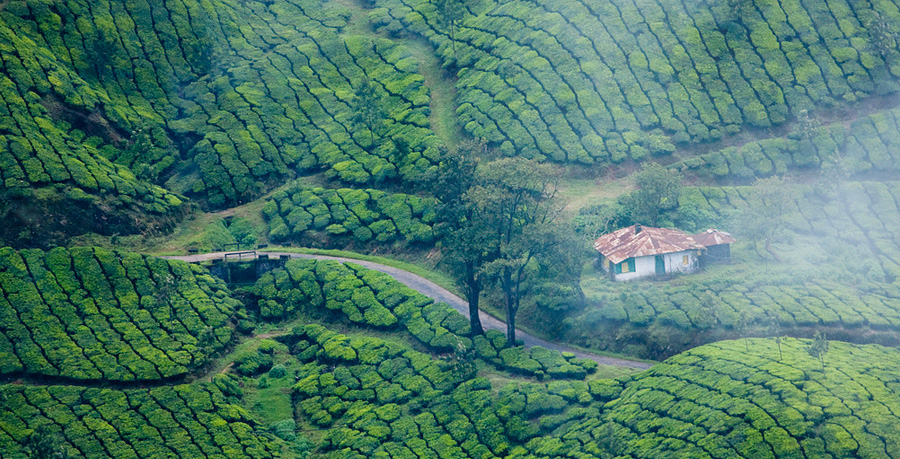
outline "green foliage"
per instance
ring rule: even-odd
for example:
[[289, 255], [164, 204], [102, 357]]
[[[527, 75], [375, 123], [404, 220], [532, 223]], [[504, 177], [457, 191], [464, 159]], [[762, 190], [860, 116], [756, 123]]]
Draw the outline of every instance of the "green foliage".
[[8, 385], [0, 386], [0, 418], [4, 419], [4, 428], [0, 438], [0, 448], [5, 456], [14, 459], [75, 457], [108, 458], [201, 457], [207, 455], [221, 457], [276, 458], [282, 443], [257, 434], [256, 423], [242, 407], [226, 402], [222, 392], [212, 385], [199, 383], [191, 385], [166, 386], [149, 389], [130, 389], [126, 390], [89, 388], [70, 386], [38, 386]]
[[[556, 378], [584, 378], [586, 374], [595, 370], [595, 363], [560, 354], [541, 348], [507, 347], [507, 341], [499, 331], [491, 330], [486, 335], [469, 338], [469, 323], [462, 315], [444, 303], [435, 303], [429, 298], [407, 287], [387, 274], [346, 263], [308, 259], [292, 259], [282, 269], [265, 274], [256, 284], [254, 290], [260, 305], [260, 314], [265, 320], [278, 321], [289, 319], [299, 311], [315, 316], [329, 310], [354, 323], [374, 328], [391, 330], [404, 329], [426, 346], [436, 351], [461, 352], [464, 357], [473, 349], [476, 357], [486, 360], [500, 367], [528, 375], [541, 372]], [[329, 356], [339, 360], [352, 360], [356, 358], [343, 342], [335, 341], [327, 346]], [[474, 356], [455, 359], [464, 361]]]
[[732, 147], [700, 155], [680, 162], [673, 166], [687, 173], [694, 173], [703, 178], [730, 179], [745, 180], [754, 177], [763, 178], [792, 171], [821, 170], [824, 179], [836, 186], [854, 175], [876, 170], [891, 172], [897, 171], [900, 164], [896, 156], [894, 145], [900, 143], [897, 126], [900, 113], [894, 108], [854, 119], [847, 125], [839, 122], [819, 127], [817, 120], [806, 115], [801, 116], [793, 132], [786, 137], [777, 137], [747, 143], [738, 148]]
[[623, 208], [630, 214], [633, 221], [653, 226], [657, 226], [661, 213], [678, 208], [681, 191], [681, 175], [675, 171], [666, 168], [656, 163], [650, 163], [643, 166], [640, 171], [634, 174], [635, 190], [625, 197], [622, 203]]
[[[468, 372], [460, 372], [459, 361], [446, 361], [371, 337], [350, 337], [339, 335], [318, 326], [308, 326], [295, 330], [288, 340], [298, 359], [304, 364], [299, 371], [299, 381], [293, 388], [295, 409], [306, 421], [322, 427], [327, 432], [319, 452], [326, 458], [347, 457], [348, 451], [355, 451], [362, 457], [381, 457], [388, 454], [410, 457], [428, 455], [440, 450], [445, 457], [506, 457], [517, 443], [524, 443], [539, 434], [578, 417], [582, 410], [594, 400], [586, 383], [579, 381], [555, 381], [547, 384], [517, 383], [500, 388], [499, 396], [492, 394], [491, 383]], [[353, 357], [336, 362], [329, 356], [328, 345], [335, 342], [343, 343]]]
[[272, 368], [273, 362], [272, 356], [261, 350], [254, 352], [250, 351], [238, 355], [235, 359], [234, 364], [235, 368], [241, 375], [248, 376], [252, 376], [263, 373]]
[[[261, 195], [281, 179], [309, 169], [325, 169], [329, 176], [356, 184], [398, 178], [411, 180], [430, 167], [438, 141], [428, 128], [429, 94], [410, 52], [393, 40], [335, 33], [348, 25], [350, 10], [340, 5], [312, 0], [279, 2], [188, 1], [156, 5], [141, 1], [124, 6], [55, 2], [32, 7], [16, 0], [0, 19], [4, 62], [0, 94], [8, 121], [0, 128], [0, 151], [6, 151], [4, 186], [41, 188], [56, 183], [80, 188], [96, 199], [106, 189], [130, 205], [164, 215], [179, 197], [136, 179], [162, 181], [186, 195], [201, 197], [214, 206], [237, 203]], [[352, 124], [352, 82], [369, 78], [384, 102], [382, 131], [376, 144], [362, 137]]]
[[468, 133], [502, 147], [509, 154], [571, 162], [606, 164], [670, 154], [678, 143], [716, 140], [747, 127], [766, 127], [786, 122], [802, 111], [896, 91], [896, 33], [891, 29], [897, 18], [893, 3], [868, 4], [814, 5], [737, 1], [701, 4], [661, 3], [620, 5], [565, 0], [548, 4], [529, 1], [479, 1], [467, 5], [457, 27], [448, 28], [441, 2], [426, 0], [379, 0], [372, 15], [375, 27], [388, 32], [408, 29], [430, 40], [447, 65], [458, 70], [459, 121]]
[[201, 268], [178, 261], [168, 261], [147, 256], [87, 248], [18, 251], [0, 248], [0, 314], [4, 326], [0, 338], [0, 373], [21, 373], [69, 378], [77, 380], [142, 381], [180, 376], [207, 363], [210, 356], [224, 347], [232, 337], [230, 318], [240, 304], [229, 296], [224, 284]]
[[409, 244], [426, 244], [434, 242], [437, 236], [434, 226], [436, 216], [434, 200], [406, 194], [391, 194], [375, 190], [304, 188], [298, 187], [274, 193], [263, 208], [263, 215], [268, 224], [270, 237], [274, 240], [296, 240], [300, 241], [317, 240], [324, 232], [336, 240], [352, 239], [360, 243], [374, 242], [387, 243], [401, 240]]

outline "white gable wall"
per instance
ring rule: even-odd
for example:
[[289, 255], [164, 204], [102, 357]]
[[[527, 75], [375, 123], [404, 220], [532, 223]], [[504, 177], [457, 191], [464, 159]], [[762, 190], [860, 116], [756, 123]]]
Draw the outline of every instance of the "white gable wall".
[[[687, 273], [695, 271], [699, 268], [699, 260], [696, 249], [687, 251], [664, 254], [665, 268], [667, 274], [680, 273]], [[656, 275], [656, 255], [635, 258], [635, 271], [615, 275], [616, 281], [624, 281]], [[684, 265], [684, 255], [688, 256], [688, 265]]]
[[[667, 274], [678, 273], [687, 273], [696, 271], [699, 267], [699, 260], [696, 250], [690, 250], [688, 251], [664, 254], [666, 272]], [[684, 265], [683, 258], [686, 254], [688, 257], [688, 265]]]

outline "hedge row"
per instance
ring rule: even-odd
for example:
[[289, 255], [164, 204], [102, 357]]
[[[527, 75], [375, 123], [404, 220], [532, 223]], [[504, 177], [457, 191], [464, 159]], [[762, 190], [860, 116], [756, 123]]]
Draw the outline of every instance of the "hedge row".
[[627, 383], [620, 397], [608, 405], [607, 417], [628, 458], [686, 457], [835, 458], [852, 457], [900, 457], [900, 443], [896, 434], [897, 377], [891, 369], [898, 364], [898, 351], [877, 346], [858, 346], [831, 341], [823, 372], [818, 361], [806, 353], [807, 341], [785, 339], [779, 350], [774, 340], [751, 340], [749, 353], [742, 342], [736, 341], [704, 346], [674, 358]]
[[172, 457], [219, 457], [266, 458], [279, 457], [280, 441], [259, 436], [256, 423], [242, 407], [226, 402], [222, 392], [213, 384], [193, 384], [145, 389], [125, 390], [57, 386], [0, 385], [0, 447], [4, 458], [21, 459], [37, 457], [27, 452], [27, 444], [38, 434], [44, 442], [53, 442], [71, 457], [129, 459]]
[[288, 342], [299, 360], [303, 362], [293, 394], [296, 411], [315, 426], [328, 429], [319, 450], [328, 458], [406, 457], [481, 458], [505, 457], [516, 444], [553, 429], [559, 419], [570, 419], [574, 407], [586, 406], [594, 400], [587, 383], [579, 381], [558, 381], [547, 384], [511, 384], [501, 389], [498, 395], [493, 395], [490, 381], [462, 372], [452, 361], [436, 360], [430, 356], [376, 338], [339, 335], [314, 324], [294, 331]]
[[[67, 74], [55, 55], [42, 52], [24, 35], [14, 34], [7, 28], [0, 35], [0, 65], [4, 70], [0, 75], [0, 177], [0, 191], [8, 195], [40, 199], [52, 190], [58, 189], [63, 191], [67, 199], [77, 202], [99, 202], [102, 198], [114, 196], [115, 200], [106, 199], [105, 204], [117, 204], [122, 207], [133, 208], [152, 214], [166, 214], [181, 207], [182, 201], [177, 195], [139, 179], [126, 168], [112, 163], [98, 151], [96, 138], [86, 139], [84, 133], [59, 117], [58, 103], [51, 94], [59, 89], [54, 84], [69, 87], [87, 85], [76, 76]], [[99, 103], [96, 94], [84, 94], [85, 104]], [[44, 74], [45, 68], [60, 69], [48, 80]], [[0, 33], [4, 30], [0, 20]], [[77, 116], [89, 116], [80, 112]]]
[[351, 237], [357, 241], [365, 243], [373, 240], [384, 243], [401, 239], [408, 243], [431, 243], [436, 237], [433, 225], [436, 218], [434, 200], [403, 194], [390, 194], [376, 190], [336, 189], [313, 188], [306, 189], [298, 188], [276, 192], [266, 203], [262, 211], [269, 228], [269, 237], [276, 241], [291, 239], [303, 240], [308, 233], [315, 233]]
[[307, 259], [289, 260], [285, 268], [265, 274], [256, 284], [255, 293], [259, 298], [260, 317], [267, 320], [285, 320], [300, 312], [313, 313], [327, 309], [337, 313], [354, 323], [381, 329], [404, 329], [425, 345], [436, 351], [451, 351], [461, 348], [474, 348], [476, 355], [501, 367], [525, 374], [581, 378], [596, 368], [596, 362], [576, 358], [570, 354], [562, 354], [539, 347], [527, 349], [523, 346], [509, 347], [502, 333], [494, 330], [470, 340], [469, 321], [462, 315], [444, 303], [436, 303], [431, 299], [402, 284], [387, 274], [348, 263]]
[[[72, 0], [65, 2], [11, 2], [0, 14], [0, 49], [7, 86], [18, 87], [27, 106], [13, 124], [38, 115], [42, 103], [52, 108], [45, 124], [68, 119], [77, 125], [60, 133], [59, 144], [89, 144], [79, 161], [100, 161], [98, 152], [150, 180], [180, 172], [173, 184], [181, 193], [205, 197], [214, 205], [230, 204], [256, 197], [279, 180], [305, 169], [326, 168], [329, 175], [357, 184], [397, 177], [412, 178], [433, 165], [438, 141], [428, 128], [429, 95], [417, 62], [405, 48], [390, 40], [338, 34], [348, 23], [351, 11], [340, 5], [312, 0], [292, 0], [281, 2], [236, 2], [229, 0], [175, 0], [159, 4], [145, 0], [121, 2]], [[364, 78], [372, 80], [386, 111], [373, 145], [368, 131], [353, 127], [351, 104], [355, 90]], [[37, 157], [22, 166], [23, 174], [43, 179]], [[46, 164], [48, 177], [62, 174], [56, 164]], [[26, 136], [30, 143], [47, 144]]]
[[898, 131], [899, 110], [888, 110], [857, 119], [848, 125], [834, 124], [813, 129], [806, 134], [751, 142], [738, 147], [731, 147], [685, 160], [672, 166], [683, 171], [692, 171], [707, 178], [740, 178], [765, 177], [802, 168], [819, 168], [845, 176], [852, 176], [856, 174], [896, 172], [900, 167], [900, 159], [896, 152], [900, 143]]
[[378, 0], [371, 15], [377, 28], [395, 34], [408, 30], [427, 37], [436, 46], [446, 65], [460, 69], [457, 85], [460, 123], [472, 134], [501, 144], [501, 149], [560, 161], [597, 162], [620, 161], [628, 157], [639, 160], [649, 153], [667, 154], [673, 148], [661, 131], [674, 142], [713, 140], [748, 126], [763, 127], [782, 123], [807, 109], [897, 91], [896, 42], [872, 37], [873, 22], [896, 23], [899, 13], [893, 2], [809, 4], [768, 1], [722, 3], [622, 2], [569, 0], [551, 3], [534, 1], [482, 2], [470, 8], [453, 39], [440, 22], [433, 2], [425, 0]]
[[124, 381], [146, 381], [183, 375], [208, 362], [209, 357], [231, 340], [230, 316], [241, 304], [229, 297], [224, 284], [199, 268], [185, 263], [132, 254], [87, 248], [15, 251], [6, 247], [0, 251], [0, 320], [4, 324], [0, 335], [0, 374], [33, 374], [85, 380]]
[[[701, 330], [720, 327], [738, 328], [744, 320], [748, 325], [767, 326], [774, 318], [784, 327], [839, 326], [850, 328], [863, 326], [900, 328], [900, 298], [890, 291], [871, 291], [865, 286], [857, 288], [810, 276], [786, 278], [783, 274], [753, 274], [730, 272], [720, 275], [703, 275], [676, 283], [611, 285], [591, 298], [596, 307], [570, 322], [589, 340], [590, 331], [599, 323], [610, 320], [627, 322], [637, 325], [648, 325], [655, 322], [673, 326], [686, 330]], [[742, 282], [735, 282], [736, 277], [740, 277]]]

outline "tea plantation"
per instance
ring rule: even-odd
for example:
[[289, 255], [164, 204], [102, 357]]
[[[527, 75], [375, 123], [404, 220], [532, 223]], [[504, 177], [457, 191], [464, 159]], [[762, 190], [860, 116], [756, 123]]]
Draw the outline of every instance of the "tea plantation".
[[[0, 445], [0, 459], [66, 458], [507, 459], [900, 459], [900, 83], [900, 3], [892, 0], [736, 0], [681, 2], [647, 0], [0, 0]], [[590, 235], [642, 222], [646, 213], [656, 226], [730, 230], [737, 238], [729, 261], [654, 281], [613, 283], [591, 266]], [[559, 344], [527, 347], [495, 329], [476, 335], [457, 302], [440, 303], [383, 272], [331, 260], [271, 258], [237, 267], [241, 280], [228, 284], [214, 275], [234, 264], [200, 265], [204, 250], [260, 250], [280, 244], [390, 256], [458, 280], [460, 289], [478, 294], [482, 308]], [[780, 231], [763, 235], [746, 224], [764, 178], [784, 180], [792, 195]], [[655, 211], [638, 208], [649, 187], [632, 176], [654, 162], [655, 172], [680, 174], [680, 194], [657, 199]], [[623, 355], [589, 355], [588, 349], [664, 361], [645, 371], [607, 365]], [[189, 250], [192, 263], [157, 258]], [[566, 231], [584, 223], [584, 239]]]
[[804, 111], [825, 105], [855, 101], [897, 90], [896, 46], [875, 34], [876, 24], [896, 22], [897, 8], [892, 2], [807, 4], [802, 2], [624, 2], [568, 0], [559, 2], [518, 1], [506, 2], [485, 1], [465, 9], [457, 31], [444, 26], [434, 3], [423, 0], [379, 0], [372, 15], [377, 27], [395, 34], [407, 29], [429, 38], [447, 65], [459, 70], [457, 84], [460, 122], [470, 134], [499, 143], [504, 152], [582, 163], [607, 163], [673, 153], [675, 143], [715, 140], [748, 126], [763, 127], [781, 124]]
[[0, 374], [47, 376], [71, 380], [114, 381], [149, 381], [183, 376], [209, 362], [210, 356], [223, 348], [232, 338], [230, 319], [241, 304], [231, 298], [225, 285], [202, 269], [185, 263], [132, 254], [89, 248], [17, 251], [0, 248], [0, 318]]
[[219, 388], [211, 384], [195, 384], [143, 389], [118, 390], [67, 386], [31, 386], [9, 385], [0, 386], [0, 446], [4, 457], [20, 459], [37, 457], [19, 445], [37, 436], [54, 439], [67, 457], [102, 458], [215, 457], [278, 458], [279, 441], [261, 436], [255, 429], [259, 426], [243, 408], [228, 401]]
[[268, 321], [290, 318], [302, 313], [316, 317], [329, 310], [339, 317], [355, 324], [376, 329], [400, 331], [405, 330], [423, 345], [436, 352], [472, 350], [476, 356], [505, 369], [527, 375], [583, 378], [597, 367], [595, 362], [538, 347], [508, 346], [507, 338], [496, 330], [471, 338], [468, 319], [445, 303], [439, 303], [407, 287], [386, 274], [351, 264], [342, 264], [332, 261], [290, 260], [283, 270], [277, 270], [262, 277], [255, 286], [261, 318]]
[[[342, 34], [351, 13], [339, 5], [311, 0], [268, 2], [202, 1], [101, 3], [74, 1], [9, 2], [0, 13], [2, 80], [3, 189], [31, 193], [33, 189], [58, 184], [69, 187], [68, 198], [82, 200], [108, 193], [146, 212], [163, 213], [180, 204], [179, 197], [147, 183], [157, 183], [217, 206], [246, 200], [267, 191], [273, 183], [306, 170], [327, 169], [330, 176], [351, 183], [375, 182], [394, 177], [413, 178], [429, 169], [438, 142], [428, 128], [429, 94], [418, 72], [418, 63], [402, 45], [388, 39]], [[355, 126], [352, 119], [355, 92], [369, 80], [384, 114], [365, 129]]]
[[391, 194], [376, 190], [305, 188], [298, 187], [274, 193], [263, 208], [263, 216], [267, 220], [269, 236], [272, 240], [308, 240], [314, 232], [363, 243], [371, 241], [385, 243], [401, 240], [409, 244], [426, 244], [434, 241], [437, 235], [433, 225], [436, 219], [434, 200], [406, 194]]
[[900, 446], [895, 430], [898, 403], [897, 378], [893, 370], [900, 355], [896, 350], [873, 345], [859, 346], [831, 341], [823, 372], [819, 361], [807, 354], [808, 341], [786, 339], [778, 346], [774, 340], [751, 339], [748, 343], [732, 341], [703, 346], [689, 351], [634, 377], [591, 387], [611, 398], [599, 414], [592, 413], [547, 437], [537, 438], [527, 444], [528, 452], [515, 452], [510, 457], [734, 458], [862, 458], [900, 457]]
[[[672, 457], [760, 457], [783, 458], [900, 457], [893, 427], [897, 422], [900, 353], [895, 349], [830, 341], [820, 360], [809, 352], [811, 341], [786, 338], [730, 340], [698, 347], [643, 372], [615, 379], [592, 378], [596, 364], [540, 348], [507, 347], [501, 333], [470, 339], [467, 321], [449, 306], [435, 303], [382, 273], [338, 262], [297, 259], [261, 278], [243, 305], [199, 266], [101, 249], [5, 250], [0, 281], [10, 313], [22, 319], [4, 333], [24, 333], [31, 341], [6, 338], [11, 344], [2, 355], [14, 378], [33, 376], [65, 378], [43, 384], [39, 378], [0, 386], [0, 444], [6, 457], [29, 457], [47, 447], [77, 457], [352, 457], [544, 458], [589, 457], [665, 458]], [[199, 375], [196, 365], [231, 338], [231, 326], [218, 322], [235, 315], [258, 317], [263, 322], [300, 324], [274, 341], [250, 337], [230, 359], [234, 363], [210, 376], [211, 382], [168, 384], [164, 357], [185, 355], [167, 345], [199, 346], [171, 328], [210, 325], [205, 352], [178, 368]], [[290, 403], [290, 417], [272, 422], [259, 397], [264, 392], [272, 403]], [[142, 380], [148, 387], [116, 387], [133, 380]], [[390, 334], [390, 340], [368, 336], [367, 330]], [[116, 298], [134, 306], [107, 307]], [[102, 340], [119, 330], [120, 341]], [[15, 359], [31, 366], [11, 368]], [[98, 320], [114, 325], [95, 329]]]

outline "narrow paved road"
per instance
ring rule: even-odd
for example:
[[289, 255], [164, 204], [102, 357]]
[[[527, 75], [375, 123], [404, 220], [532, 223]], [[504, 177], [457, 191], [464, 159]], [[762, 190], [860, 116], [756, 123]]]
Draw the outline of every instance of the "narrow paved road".
[[[332, 260], [353, 263], [388, 274], [409, 287], [433, 299], [437, 302], [444, 302], [468, 318], [468, 303], [464, 300], [431, 281], [422, 277], [400, 269], [373, 262], [333, 256], [278, 252], [259, 252], [272, 256], [280, 256], [285, 255], [294, 258], [300, 258], [324, 260]], [[528, 346], [541, 346], [549, 349], [574, 353], [577, 357], [590, 359], [601, 365], [616, 366], [644, 369], [651, 368], [650, 364], [642, 362], [596, 355], [547, 341], [517, 329], [516, 336]], [[227, 252], [210, 253], [181, 256], [167, 256], [162, 258], [183, 260], [189, 262], [200, 262], [223, 258]], [[507, 324], [481, 310], [480, 315], [481, 321], [485, 329], [494, 329], [505, 333]]]

